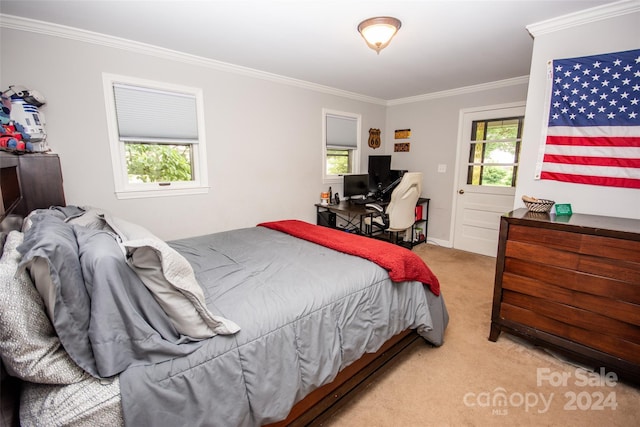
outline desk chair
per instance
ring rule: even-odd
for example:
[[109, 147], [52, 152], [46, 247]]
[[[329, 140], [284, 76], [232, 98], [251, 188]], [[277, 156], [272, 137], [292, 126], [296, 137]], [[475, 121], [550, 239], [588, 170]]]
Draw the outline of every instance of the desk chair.
[[[408, 172], [403, 175], [401, 182], [398, 185], [392, 192], [390, 202], [383, 213], [373, 217], [369, 216], [365, 218], [366, 232], [373, 236], [374, 232], [373, 227], [377, 227], [379, 232], [388, 232], [394, 234], [394, 243], [398, 243], [398, 233], [405, 232], [405, 239], [407, 230], [411, 229], [415, 222], [415, 211], [416, 205], [421, 193], [422, 176], [422, 172]], [[411, 240], [414, 236], [409, 236]]]

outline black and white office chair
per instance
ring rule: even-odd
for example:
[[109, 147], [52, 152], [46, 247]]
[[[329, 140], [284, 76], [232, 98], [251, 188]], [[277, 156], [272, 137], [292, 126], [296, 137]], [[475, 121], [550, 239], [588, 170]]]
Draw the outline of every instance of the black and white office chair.
[[[372, 235], [376, 234], [376, 227], [378, 232], [387, 232], [395, 236], [395, 241], [397, 244], [399, 232], [412, 233], [412, 227], [415, 222], [415, 211], [416, 205], [421, 193], [422, 177], [422, 172], [406, 172], [403, 176], [401, 181], [398, 185], [392, 192], [390, 202], [384, 210], [385, 211], [365, 218], [365, 224], [367, 232]], [[412, 240], [413, 236], [407, 236], [404, 240]]]

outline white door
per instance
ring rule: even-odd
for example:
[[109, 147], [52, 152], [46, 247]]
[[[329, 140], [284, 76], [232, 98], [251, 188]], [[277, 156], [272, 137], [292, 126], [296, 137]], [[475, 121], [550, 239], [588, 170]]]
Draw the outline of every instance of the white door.
[[455, 197], [454, 239], [453, 244], [454, 248], [490, 256], [496, 256], [497, 251], [500, 216], [513, 209], [514, 203], [515, 184], [524, 116], [524, 103], [518, 103], [461, 111], [458, 147], [457, 171], [457, 183]]

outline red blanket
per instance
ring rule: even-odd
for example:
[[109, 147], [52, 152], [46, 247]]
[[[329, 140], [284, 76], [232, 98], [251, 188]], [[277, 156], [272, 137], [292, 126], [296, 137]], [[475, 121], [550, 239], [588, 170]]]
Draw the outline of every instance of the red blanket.
[[420, 257], [408, 249], [386, 242], [325, 227], [315, 225], [297, 220], [284, 220], [280, 221], [262, 223], [258, 225], [286, 233], [291, 235], [341, 252], [361, 257], [370, 260], [387, 270], [392, 281], [396, 282], [405, 281], [419, 281], [428, 286], [435, 295], [440, 295], [440, 286], [437, 278]]

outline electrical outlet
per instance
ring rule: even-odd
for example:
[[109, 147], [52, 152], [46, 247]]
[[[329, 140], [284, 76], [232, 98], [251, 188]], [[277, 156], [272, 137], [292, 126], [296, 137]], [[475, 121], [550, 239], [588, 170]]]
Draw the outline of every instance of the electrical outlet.
[[447, 165], [445, 164], [439, 164], [437, 169], [438, 173], [446, 173]]

